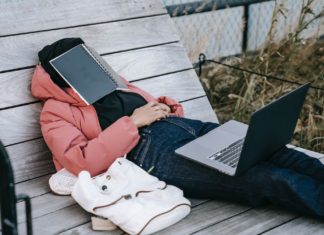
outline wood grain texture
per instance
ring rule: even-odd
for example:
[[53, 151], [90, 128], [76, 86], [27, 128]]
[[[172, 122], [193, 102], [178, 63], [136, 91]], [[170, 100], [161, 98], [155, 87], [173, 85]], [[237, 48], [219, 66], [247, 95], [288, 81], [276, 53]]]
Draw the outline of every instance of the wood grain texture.
[[62, 38], [73, 37], [81, 37], [85, 42], [96, 50], [100, 54], [116, 53], [122, 51], [139, 48], [178, 41], [180, 40], [173, 25], [170, 18], [166, 15], [129, 20], [125, 21], [108, 23], [96, 25], [84, 26], [77, 28], [71, 28], [52, 31], [48, 31], [30, 34], [26, 34], [0, 38], [0, 67], [0, 71], [14, 69], [28, 66], [32, 66], [38, 63], [38, 53], [43, 47], [56, 41]]
[[244, 206], [236, 204], [219, 201], [208, 201], [208, 202], [200, 205], [194, 208], [193, 209], [187, 218], [174, 225], [156, 234], [159, 235], [167, 235], [171, 234], [184, 235], [191, 234], [211, 225], [227, 218], [243, 212], [249, 209], [249, 207]]
[[[76, 204], [75, 200], [70, 196], [58, 196], [51, 193], [47, 193], [47, 194], [32, 198], [31, 203], [33, 209], [32, 212], [32, 216], [34, 219], [65, 208]], [[26, 220], [24, 210], [25, 212], [25, 207], [24, 203], [18, 203], [17, 207], [18, 223], [24, 223]]]
[[15, 184], [16, 194], [24, 193], [28, 195], [32, 198], [33, 197], [39, 196], [46, 193], [50, 192], [50, 187], [49, 189], [48, 181], [51, 175], [52, 174], [48, 174], [43, 176], [35, 178], [34, 179], [18, 183]]
[[0, 111], [0, 133], [1, 139], [4, 145], [14, 144], [15, 143], [35, 138], [40, 137], [39, 115], [41, 108], [41, 103], [38, 103], [29, 105], [21, 106], [16, 108]]
[[101, 234], [108, 235], [125, 235], [125, 234], [122, 230], [118, 229], [111, 231], [96, 231], [92, 230], [92, 227], [91, 222], [87, 222], [87, 223], [81, 225], [63, 232], [58, 234], [61, 235], [87, 235], [91, 234], [96, 235], [103, 235]]
[[[16, 183], [24, 181], [52, 173], [55, 171], [54, 166], [52, 162], [52, 157], [50, 152], [46, 144], [42, 138], [33, 140], [14, 145], [7, 147], [7, 150], [14, 170], [15, 178]], [[183, 103], [184, 109], [187, 110], [191, 110], [186, 117], [192, 118], [191, 114], [196, 113], [195, 118], [206, 121], [210, 121], [215, 120], [215, 114], [211, 111], [206, 112], [202, 112], [198, 111], [204, 107], [207, 111], [209, 107], [208, 101], [206, 97], [196, 99], [192, 100]], [[37, 180], [29, 181], [18, 184], [18, 189], [22, 192], [27, 189], [27, 192], [32, 195], [37, 195], [41, 192], [44, 193], [48, 191], [43, 191], [43, 187], [46, 187], [48, 189], [47, 185], [43, 186], [48, 176], [45, 176], [45, 178], [40, 178], [41, 182], [39, 183]]]
[[[85, 223], [89, 221], [90, 214], [84, 211], [80, 206], [75, 204], [69, 207], [67, 207], [34, 219], [33, 222], [33, 227], [34, 229], [33, 234], [35, 235], [56, 234], [77, 226], [81, 224]], [[18, 226], [18, 234], [26, 234], [26, 230], [25, 223], [20, 223]]]
[[213, 110], [211, 106], [207, 97], [205, 97], [207, 96], [196, 99], [193, 104], [189, 103], [192, 101], [190, 101], [183, 103], [182, 103], [184, 110], [185, 116], [192, 119], [196, 119], [206, 121], [219, 123], [216, 114]]
[[[35, 104], [26, 105], [0, 111], [0, 135], [4, 145], [12, 144], [40, 137], [41, 135], [40, 131], [39, 118], [42, 103], [33, 103]], [[151, 90], [158, 96], [167, 93], [173, 98], [180, 101], [189, 99], [204, 95], [203, 87], [198, 86], [194, 72], [187, 72], [176, 73], [172, 75], [164, 76], [160, 76], [154, 79], [154, 82], [150, 82], [151, 78], [141, 82], [141, 84], [150, 83], [145, 87], [147, 92], [151, 92]], [[156, 86], [162, 88], [157, 91]], [[163, 84], [161, 87], [157, 84]], [[174, 87], [178, 87], [178, 89], [174, 89]]]
[[324, 233], [324, 225], [323, 220], [316, 219], [307, 217], [301, 217], [296, 219], [277, 227], [267, 232], [263, 233], [265, 235], [316, 235], [323, 235]]
[[55, 172], [54, 164], [53, 163], [51, 153], [42, 138], [38, 139], [32, 141], [24, 142], [20, 144], [7, 147], [7, 149], [14, 172], [15, 181], [16, 183], [24, 181]]
[[106, 61], [121, 75], [128, 78], [132, 78], [134, 80], [175, 72], [180, 70], [191, 69], [192, 65], [187, 56], [185, 48], [178, 43], [173, 43], [164, 45], [145, 48], [137, 50], [133, 50], [110, 55], [108, 56]]
[[264, 207], [260, 208], [257, 208], [246, 211], [245, 213], [239, 214], [224, 221], [217, 223], [199, 231], [194, 235], [224, 234], [229, 235], [234, 235], [238, 234], [243, 235], [256, 235], [288, 221], [295, 217], [296, 215], [287, 211], [272, 207]]
[[[205, 92], [194, 70], [190, 68], [190, 70], [185, 71], [162, 76], [143, 80], [134, 82], [135, 85], [146, 91], [146, 90], [155, 97], [161, 96], [162, 95], [171, 97], [177, 100], [184, 100], [187, 98], [189, 93], [191, 97], [205, 96]], [[163, 77], [163, 80], [160, 78]]]
[[[186, 53], [184, 48], [179, 43], [172, 43], [172, 44], [157, 46], [108, 55], [103, 57], [119, 74], [123, 76], [129, 81], [151, 77], [159, 76], [163, 74], [171, 73], [192, 68], [192, 66], [188, 59], [185, 57]], [[27, 69], [18, 71], [4, 73], [0, 73], [0, 108], [5, 108], [13, 105], [17, 105], [35, 101], [36, 99], [31, 96], [30, 86], [33, 69]], [[188, 76], [192, 79], [196, 79], [197, 80], [195, 84], [197, 84], [198, 79], [197, 75], [191, 72]], [[156, 83], [154, 87], [158, 87], [163, 84]], [[177, 73], [171, 76], [183, 76]], [[187, 78], [182, 77], [186, 82]], [[174, 87], [178, 85], [175, 83]], [[168, 64], [169, 62], [173, 64]]]
[[48, 0], [18, 0], [12, 1], [0, 0], [0, 7], [1, 11], [0, 18], [0, 27], [1, 29], [0, 36], [11, 34], [23, 33], [35, 31], [52, 29], [104, 22], [121, 20], [126, 19], [166, 13], [164, 6], [162, 1], [150, 0], [139, 0], [135, 1], [123, 0], [98, 0], [94, 1], [90, 0], [58, 0], [54, 1]]

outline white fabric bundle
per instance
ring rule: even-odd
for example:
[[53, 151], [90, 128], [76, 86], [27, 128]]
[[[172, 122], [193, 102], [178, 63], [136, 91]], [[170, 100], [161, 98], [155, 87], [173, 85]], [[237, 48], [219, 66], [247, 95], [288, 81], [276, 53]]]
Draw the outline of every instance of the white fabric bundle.
[[[156, 232], [176, 223], [190, 213], [191, 207], [190, 201], [183, 196], [183, 191], [174, 186], [170, 185], [149, 174], [135, 164], [125, 158], [118, 158], [114, 162], [104, 174], [91, 178], [89, 172], [85, 171], [80, 172], [78, 178], [72, 174], [65, 170], [60, 171], [50, 179], [50, 188], [56, 193], [62, 195], [67, 195], [72, 193], [72, 196], [79, 205], [87, 211], [98, 216], [108, 219], [105, 223], [113, 230], [114, 227], [111, 222], [129, 234], [150, 234]], [[99, 224], [98, 229], [103, 224], [97, 220], [95, 224]]]

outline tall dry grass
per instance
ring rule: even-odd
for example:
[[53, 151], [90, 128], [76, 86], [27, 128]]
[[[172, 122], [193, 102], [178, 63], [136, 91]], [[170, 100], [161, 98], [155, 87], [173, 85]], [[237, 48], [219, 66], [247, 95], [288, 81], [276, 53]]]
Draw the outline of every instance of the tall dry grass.
[[[245, 54], [238, 58], [229, 58], [224, 61], [225, 63], [261, 73], [275, 76], [301, 83], [312, 82], [312, 85], [324, 89], [324, 41], [319, 39], [319, 35], [315, 34], [312, 38], [304, 39], [302, 35], [309, 26], [324, 16], [324, 9], [315, 13], [313, 9], [315, 0], [305, 0], [299, 14], [298, 19], [290, 30], [286, 32], [282, 38], [278, 40], [276, 26], [279, 17], [285, 16], [288, 8], [282, 4], [276, 4], [272, 17], [272, 23], [267, 36], [267, 40], [262, 49], [253, 55], [249, 54]], [[268, 79], [257, 75], [225, 67], [221, 65], [210, 65], [205, 67], [200, 78], [210, 101], [221, 122], [233, 119], [239, 120], [247, 123], [252, 112], [284, 94], [296, 88], [296, 85]], [[297, 124], [292, 144], [316, 151], [324, 153], [324, 91], [320, 90], [310, 89]]]

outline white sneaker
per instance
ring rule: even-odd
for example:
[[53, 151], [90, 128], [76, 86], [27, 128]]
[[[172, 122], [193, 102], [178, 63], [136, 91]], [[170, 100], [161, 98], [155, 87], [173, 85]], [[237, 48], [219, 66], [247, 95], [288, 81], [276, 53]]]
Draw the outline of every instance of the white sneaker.
[[51, 176], [49, 180], [49, 186], [51, 190], [54, 194], [61, 195], [71, 195], [72, 191], [72, 189], [78, 178], [73, 174], [64, 168], [59, 171]]

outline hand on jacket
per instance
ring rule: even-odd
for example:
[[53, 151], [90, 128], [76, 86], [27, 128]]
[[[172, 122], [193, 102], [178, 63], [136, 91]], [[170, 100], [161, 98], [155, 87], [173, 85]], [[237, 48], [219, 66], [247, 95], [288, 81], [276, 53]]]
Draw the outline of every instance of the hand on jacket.
[[152, 101], [139, 108], [135, 109], [133, 113], [130, 117], [134, 123], [138, 128], [144, 126], [151, 124], [153, 122], [169, 116], [171, 110], [169, 106], [165, 104], [157, 102], [158, 101]]

